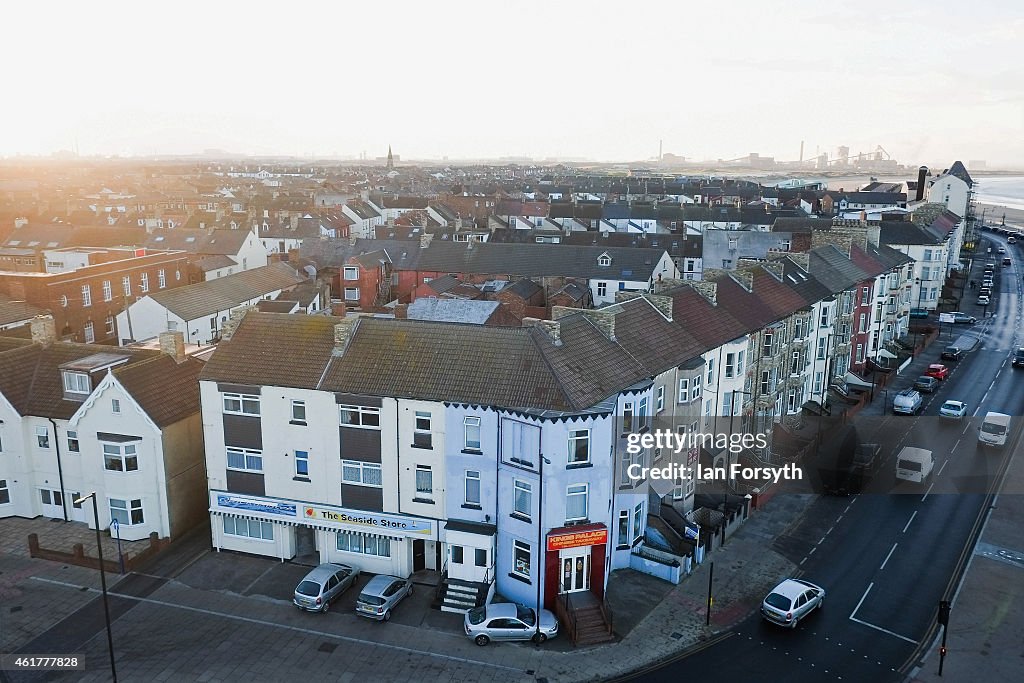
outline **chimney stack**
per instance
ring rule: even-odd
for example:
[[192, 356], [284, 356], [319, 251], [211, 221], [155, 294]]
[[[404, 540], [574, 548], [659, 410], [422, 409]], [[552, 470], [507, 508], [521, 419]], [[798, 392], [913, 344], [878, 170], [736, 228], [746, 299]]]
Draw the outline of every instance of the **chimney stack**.
[[160, 351], [171, 356], [179, 364], [183, 362], [186, 357], [185, 353], [184, 334], [180, 331], [164, 331], [159, 334], [159, 339]]
[[30, 323], [31, 336], [32, 342], [47, 346], [53, 343], [57, 340], [55, 321], [52, 315], [41, 315], [33, 318]]
[[919, 202], [923, 200], [924, 196], [924, 189], [928, 172], [928, 168], [925, 166], [920, 166], [918, 174], [918, 179], [916, 191], [915, 200]]

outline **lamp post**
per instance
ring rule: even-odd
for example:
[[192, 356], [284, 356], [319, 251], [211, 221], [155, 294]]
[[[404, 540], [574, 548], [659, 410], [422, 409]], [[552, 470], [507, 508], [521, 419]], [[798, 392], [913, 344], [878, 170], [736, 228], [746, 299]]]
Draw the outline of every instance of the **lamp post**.
[[533, 641], [539, 646], [541, 638], [540, 628], [542, 604], [542, 590], [541, 583], [544, 572], [543, 561], [545, 555], [543, 541], [543, 511], [544, 499], [543, 495], [544, 481], [544, 465], [552, 462], [539, 453], [539, 476], [538, 499], [538, 511], [537, 554], [538, 558], [536, 582], [537, 586], [537, 605], [535, 617], [535, 624], [536, 632]]
[[80, 505], [86, 500], [91, 498], [94, 515], [94, 520], [96, 533], [100, 575], [107, 636], [111, 673], [113, 682], [117, 683], [117, 678], [113, 646], [111, 624], [109, 610], [107, 590], [103, 560], [101, 537], [96, 497], [97, 493], [93, 492], [85, 496], [79, 498], [74, 501], [75, 505]]
[[[751, 392], [731, 390], [729, 432], [729, 441], [727, 447], [727, 460], [731, 466], [731, 453], [729, 448], [731, 448], [733, 431], [733, 419], [736, 413], [735, 399], [735, 395], [752, 396]], [[722, 546], [724, 546], [726, 539], [726, 530], [728, 519], [728, 489], [723, 490], [723, 511], [722, 540]]]

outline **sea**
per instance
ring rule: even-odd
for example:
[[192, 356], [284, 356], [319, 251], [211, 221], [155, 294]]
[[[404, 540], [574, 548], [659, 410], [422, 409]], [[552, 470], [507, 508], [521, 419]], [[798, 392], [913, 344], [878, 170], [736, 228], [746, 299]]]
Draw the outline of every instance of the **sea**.
[[975, 199], [976, 203], [1000, 206], [1024, 212], [1024, 176], [1010, 176], [988, 177], [983, 176], [976, 179], [975, 191], [976, 189]]

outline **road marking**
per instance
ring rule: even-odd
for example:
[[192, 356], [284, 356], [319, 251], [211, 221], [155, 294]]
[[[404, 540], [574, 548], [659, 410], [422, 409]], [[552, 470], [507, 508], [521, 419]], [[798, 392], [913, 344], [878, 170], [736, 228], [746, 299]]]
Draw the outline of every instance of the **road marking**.
[[920, 501], [924, 502], [930, 493], [932, 489], [934, 486], [934, 482], [932, 482], [929, 486], [926, 492]]
[[951, 450], [951, 452], [956, 450], [956, 449], [959, 445], [961, 441], [959, 438], [955, 443]]
[[[374, 640], [367, 640], [324, 631], [294, 626], [202, 608], [176, 604], [166, 601], [140, 597], [116, 592], [108, 591], [108, 595], [140, 602], [205, 614], [226, 619], [302, 633], [309, 635], [345, 641], [369, 647], [376, 646], [393, 650], [451, 661], [480, 665], [503, 670], [521, 672], [522, 669], [488, 662], [385, 643]], [[30, 579], [96, 593], [102, 593], [100, 589], [92, 588], [61, 581], [32, 576]]]
[[883, 570], [896, 548], [898, 544], [897, 542], [893, 545], [879, 569], [879, 571]]
[[808, 557], [813, 554], [816, 550], [816, 547], [815, 547], [811, 549], [808, 554]]
[[873, 587], [873, 581], [867, 588], [851, 614], [849, 619], [853, 619], [855, 614], [857, 612], [870, 591]]
[[827, 533], [826, 536], [824, 536], [820, 539], [816, 545], [819, 545], [826, 540]]
[[916, 645], [917, 641], [899, 634], [892, 631], [856, 618], [851, 617], [850, 619], [855, 622], [860, 624], [887, 634]]
[[906, 533], [910, 525], [916, 516], [917, 512], [916, 509], [911, 516], [907, 523], [903, 529], [903, 533]]
[[938, 472], [938, 475], [941, 475], [945, 467], [949, 460], [948, 461], [948, 457], [943, 463]]

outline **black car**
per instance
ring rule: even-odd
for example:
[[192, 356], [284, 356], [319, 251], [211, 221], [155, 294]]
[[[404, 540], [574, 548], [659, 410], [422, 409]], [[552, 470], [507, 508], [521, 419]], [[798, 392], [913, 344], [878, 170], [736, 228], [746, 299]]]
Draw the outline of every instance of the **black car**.
[[1012, 360], [1012, 368], [1024, 367], [1024, 347], [1016, 349], [1014, 356]]
[[962, 359], [963, 355], [963, 350], [955, 346], [947, 346], [940, 356], [944, 360], [958, 361]]
[[913, 386], [914, 389], [920, 392], [928, 393], [932, 393], [939, 387], [939, 380], [931, 376], [924, 375], [919, 377], [915, 382]]

